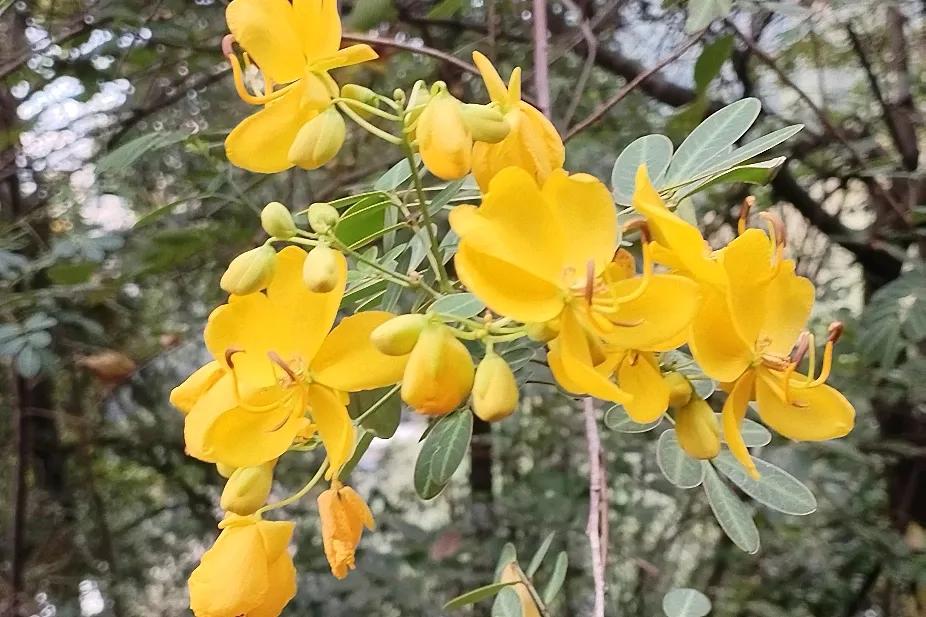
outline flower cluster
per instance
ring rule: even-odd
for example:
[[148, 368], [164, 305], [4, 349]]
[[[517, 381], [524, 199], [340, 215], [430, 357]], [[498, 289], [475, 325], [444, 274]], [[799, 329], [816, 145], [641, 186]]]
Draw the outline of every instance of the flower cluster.
[[[417, 83], [407, 97], [400, 89], [388, 97], [351, 83], [339, 88], [328, 71], [377, 57], [366, 44], [340, 49], [341, 29], [335, 0], [233, 0], [226, 11], [231, 34], [223, 43], [242, 100], [263, 107], [232, 130], [225, 147], [232, 164], [267, 174], [293, 167], [315, 169], [335, 157], [347, 134], [344, 118], [406, 152], [418, 202], [399, 206], [409, 228], [428, 245], [429, 270], [403, 273], [384, 267], [342, 240], [336, 231], [342, 214], [332, 204], [316, 203], [294, 217], [288, 208], [274, 201], [264, 208], [260, 221], [270, 239], [233, 260], [220, 282], [230, 299], [211, 313], [203, 335], [212, 359], [172, 392], [170, 401], [184, 413], [187, 454], [215, 465], [228, 480], [220, 504], [227, 513], [219, 537], [190, 578], [191, 607], [198, 617], [277, 615], [295, 593], [296, 577], [287, 548], [294, 524], [264, 521], [263, 514], [300, 500], [323, 478], [331, 484], [317, 499], [324, 547], [333, 574], [342, 579], [353, 566], [363, 528], [373, 529], [373, 516], [361, 497], [345, 483], [344, 469], [354, 455], [361, 418], [352, 418], [347, 407], [352, 393], [392, 386], [412, 411], [440, 417], [465, 406], [488, 423], [504, 419], [518, 409], [519, 383], [501, 348], [519, 339], [545, 349], [549, 369], [564, 392], [620, 403], [635, 422], [650, 423], [666, 415], [674, 422], [681, 448], [697, 460], [717, 457], [723, 440], [752, 477], [759, 476], [739, 431], [750, 401], [766, 425], [790, 440], [827, 440], [848, 434], [855, 418], [851, 403], [826, 383], [840, 327], [831, 325], [817, 375], [815, 339], [806, 329], [815, 291], [787, 256], [783, 225], [773, 214], [761, 213], [766, 229], [751, 227], [748, 209], [741, 213], [739, 235], [725, 247], [712, 251], [697, 228], [676, 214], [652, 185], [645, 166], [637, 171], [632, 220], [621, 222], [609, 189], [592, 175], [564, 171], [564, 144], [548, 119], [521, 98], [520, 69], [515, 69], [506, 85], [487, 58], [473, 54], [491, 101], [486, 104], [463, 103], [442, 84]], [[432, 175], [447, 181], [473, 174], [480, 190], [478, 204], [450, 207], [449, 226], [460, 240], [452, 262], [456, 280], [448, 275], [414, 154]], [[378, 269], [384, 279], [407, 289], [417, 298], [406, 315], [368, 309], [340, 318], [352, 263]], [[301, 491], [269, 505], [275, 462], [285, 454], [324, 447], [325, 461]], [[706, 377], [728, 392], [719, 420], [684, 375], [664, 363], [666, 353], [686, 346]], [[487, 308], [477, 318], [440, 312], [440, 300], [466, 290]], [[248, 87], [260, 73], [263, 90]], [[640, 238], [633, 253], [625, 238]], [[807, 374], [798, 370], [807, 356]]]

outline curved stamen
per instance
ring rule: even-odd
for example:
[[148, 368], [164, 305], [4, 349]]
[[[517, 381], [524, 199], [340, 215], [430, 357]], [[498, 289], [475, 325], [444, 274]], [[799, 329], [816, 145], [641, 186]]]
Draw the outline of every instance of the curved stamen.
[[265, 76], [264, 80], [265, 86], [269, 89], [262, 95], [255, 95], [248, 91], [247, 87], [244, 82], [244, 78], [242, 68], [237, 56], [232, 53], [225, 56], [229, 62], [232, 70], [234, 86], [240, 98], [247, 103], [255, 105], [264, 105], [278, 98], [290, 90], [288, 86], [275, 91], [272, 90], [272, 84]]
[[647, 290], [652, 279], [653, 273], [653, 263], [651, 245], [650, 241], [642, 243], [643, 263], [643, 271], [641, 276], [639, 285], [631, 292], [622, 296], [616, 295], [613, 286], [614, 282], [610, 281], [607, 289], [610, 293], [610, 298], [606, 298], [600, 305], [599, 310], [604, 313], [615, 313], [619, 309], [621, 305], [637, 299], [643, 295]]
[[750, 195], [745, 198], [741, 207], [738, 219], [737, 227], [738, 235], [742, 235], [747, 230], [747, 221], [750, 211], [754, 206], [756, 201], [755, 197]]
[[281, 367], [294, 383], [298, 382], [298, 376], [275, 351], [268, 351], [267, 355], [273, 363]]
[[584, 296], [587, 304], [591, 305], [592, 303], [594, 293], [595, 265], [593, 260], [588, 260], [586, 267], [586, 276], [584, 290]]
[[824, 348], [823, 359], [820, 374], [813, 380], [813, 372], [808, 373], [808, 380], [803, 383], [795, 384], [799, 388], [809, 388], [818, 386], [824, 384], [831, 373], [833, 353], [835, 343], [841, 335], [843, 330], [843, 325], [839, 322], [834, 322], [828, 329], [828, 338]]

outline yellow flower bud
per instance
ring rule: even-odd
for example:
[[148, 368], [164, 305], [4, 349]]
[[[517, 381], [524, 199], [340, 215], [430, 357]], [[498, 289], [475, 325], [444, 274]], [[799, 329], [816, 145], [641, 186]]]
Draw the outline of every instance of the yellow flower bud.
[[[369, 106], [378, 107], [379, 102], [376, 94], [373, 90], [357, 84], [348, 83], [341, 87], [341, 97], [362, 103]], [[360, 108], [352, 106], [352, 108], [359, 116], [366, 118], [370, 116], [370, 112]]]
[[473, 140], [488, 143], [498, 143], [507, 137], [511, 129], [504, 114], [496, 107], [490, 105], [468, 104], [462, 104], [462, 115], [465, 123], [472, 136]]
[[231, 262], [220, 280], [220, 287], [229, 294], [240, 295], [245, 295], [259, 291], [267, 286], [273, 277], [276, 264], [276, 252], [270, 245], [263, 245], [239, 255]]
[[472, 393], [473, 411], [478, 417], [487, 422], [493, 422], [506, 418], [516, 410], [518, 405], [518, 387], [513, 373], [510, 367], [502, 357], [493, 352], [489, 352], [479, 364], [476, 370]]
[[268, 235], [282, 239], [288, 239], [296, 235], [297, 229], [292, 216], [288, 208], [279, 202], [270, 202], [263, 209], [261, 213], [261, 223], [264, 230]]
[[422, 330], [428, 322], [428, 318], [420, 314], [406, 314], [392, 318], [374, 329], [371, 334], [371, 342], [381, 353], [392, 356], [402, 356], [410, 353], [414, 347]]
[[442, 324], [430, 324], [422, 330], [417, 342], [409, 357], [404, 373], [401, 390], [401, 399], [419, 413], [430, 415], [443, 415], [456, 409], [468, 396], [473, 384], [475, 370], [471, 356], [465, 346]]
[[237, 468], [221, 463], [216, 463], [216, 468], [218, 473], [223, 477], [227, 479], [232, 475]]
[[526, 332], [529, 338], [536, 342], [545, 343], [555, 338], [559, 333], [554, 322], [537, 322], [526, 324]]
[[459, 179], [469, 173], [471, 166], [473, 139], [463, 119], [462, 104], [446, 91], [440, 91], [432, 97], [421, 114], [416, 131], [416, 137], [421, 157], [428, 170], [436, 176], [445, 180]]
[[691, 401], [676, 411], [676, 427], [678, 442], [685, 452], [690, 456], [697, 459], [710, 459], [716, 457], [719, 453], [721, 445], [720, 440], [720, 428], [716, 416], [711, 408], [704, 400], [697, 397], [692, 397]]
[[338, 152], [344, 143], [346, 134], [346, 125], [343, 118], [334, 106], [330, 106], [302, 126], [295, 138], [288, 152], [288, 159], [292, 164], [309, 170], [319, 168], [331, 160]]
[[232, 473], [227, 481], [220, 500], [221, 509], [243, 516], [250, 515], [265, 504], [272, 488], [274, 460], [258, 466], [238, 468]]
[[691, 384], [685, 376], [678, 372], [672, 371], [664, 375], [663, 378], [670, 391], [669, 400], [669, 406], [675, 408], [683, 407], [688, 404], [691, 399], [693, 390]]
[[430, 94], [424, 81], [420, 80], [414, 84], [405, 109], [409, 112], [406, 117], [406, 129], [413, 124], [419, 119], [424, 108], [430, 99]]
[[337, 224], [340, 218], [339, 214], [335, 208], [329, 204], [324, 202], [317, 202], [310, 205], [307, 212], [307, 216], [310, 227], [315, 232], [321, 234], [329, 233]]
[[305, 284], [313, 293], [327, 293], [334, 289], [338, 281], [338, 268], [337, 251], [326, 245], [322, 244], [310, 250], [305, 259], [303, 267], [303, 280]]

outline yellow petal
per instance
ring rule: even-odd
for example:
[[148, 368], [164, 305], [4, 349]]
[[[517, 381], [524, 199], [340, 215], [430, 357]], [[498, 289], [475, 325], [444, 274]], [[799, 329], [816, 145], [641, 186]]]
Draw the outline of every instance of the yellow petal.
[[707, 460], [716, 457], [719, 453], [721, 448], [719, 423], [711, 407], [702, 399], [694, 396], [688, 403], [677, 410], [675, 427], [679, 444], [688, 455], [696, 459]]
[[247, 617], [278, 617], [291, 599], [295, 596], [297, 588], [296, 573], [292, 558], [287, 552], [280, 555], [277, 559], [269, 564], [268, 569], [269, 586], [263, 601], [260, 605], [247, 612]]
[[269, 521], [261, 520], [256, 523], [256, 527], [261, 537], [264, 547], [264, 554], [268, 563], [276, 561], [280, 557], [286, 554], [288, 546], [295, 528], [295, 523], [288, 521]]
[[[303, 104], [307, 86], [301, 81], [289, 87], [287, 92], [241, 122], [231, 132], [225, 142], [226, 155], [231, 163], [238, 167], [259, 173], [275, 173], [288, 169], [292, 166], [287, 156], [292, 143], [301, 127], [317, 113], [317, 109], [307, 108]], [[244, 0], [234, 0], [233, 4]]]
[[645, 165], [641, 165], [636, 174], [633, 208], [645, 217], [654, 241], [670, 251], [676, 260], [676, 264], [683, 266], [686, 272], [700, 282], [723, 289], [725, 280], [721, 265], [710, 258], [710, 249], [701, 235], [700, 231], [669, 210], [650, 180]]
[[[518, 266], [536, 277], [558, 286], [563, 286], [565, 271], [565, 241], [568, 230], [564, 229], [559, 218], [531, 176], [522, 169], [508, 167], [493, 178], [489, 191], [484, 195], [482, 205], [478, 208], [460, 206], [451, 210], [450, 223], [456, 232], [472, 249]], [[585, 280], [584, 265], [582, 271], [570, 273], [570, 279]]]
[[[607, 341], [622, 348], [655, 351], [662, 351], [675, 348], [679, 345], [697, 313], [700, 302], [699, 286], [693, 280], [677, 275], [657, 274], [652, 276], [645, 291], [637, 298], [619, 305], [616, 311], [606, 316], [616, 325], [607, 335]], [[641, 283], [641, 277], [620, 280], [611, 286], [617, 297], [632, 293]]]
[[336, 53], [340, 47], [342, 30], [337, 0], [293, 0], [294, 25], [299, 35], [307, 62], [311, 63], [316, 60]]
[[[563, 388], [575, 394], [586, 395], [627, 405], [633, 402], [634, 396], [620, 388], [604, 374], [596, 369], [587, 335], [578, 321], [572, 309], [568, 309], [562, 312], [560, 335], [550, 345], [550, 353], [556, 358], [550, 362], [552, 371], [555, 365], [554, 376]], [[562, 380], [556, 375], [559, 371]]]
[[734, 327], [724, 295], [702, 287], [704, 294], [701, 306], [692, 324], [689, 341], [689, 345], [696, 361], [706, 374], [716, 380], [724, 382], [734, 382], [749, 367], [753, 358], [753, 347], [742, 340]]
[[729, 243], [722, 253], [722, 262], [728, 278], [728, 300], [733, 324], [742, 341], [756, 346], [760, 331], [767, 317], [774, 318], [770, 313], [767, 300], [773, 272], [772, 258], [773, 248], [769, 239], [763, 231], [754, 228], [749, 229]]
[[292, 6], [285, 0], [233, 0], [226, 9], [226, 19], [230, 30], [236, 40], [260, 67], [261, 71], [277, 84], [284, 84], [297, 80], [302, 76], [305, 64], [302, 42], [295, 27], [296, 21]]
[[594, 272], [599, 275], [612, 260], [616, 249], [618, 231], [616, 211], [610, 192], [604, 184], [591, 175], [582, 173], [570, 175], [561, 169], [553, 172], [543, 185], [542, 192], [560, 221], [560, 227], [564, 232], [564, 266], [579, 272], [585, 272], [589, 262], [594, 263]]
[[189, 413], [199, 398], [215, 384], [224, 373], [223, 365], [216, 361], [211, 361], [190, 375], [182, 384], [176, 387], [171, 391], [169, 399], [171, 404], [185, 414]]
[[383, 354], [372, 344], [370, 335], [375, 328], [395, 317], [392, 313], [381, 311], [366, 311], [344, 318], [331, 332], [323, 343], [311, 365], [312, 375], [316, 381], [333, 389], [348, 392], [378, 388], [400, 382], [408, 359], [408, 355], [394, 356]]
[[513, 264], [479, 252], [471, 248], [469, 242], [464, 240], [460, 244], [454, 259], [457, 275], [462, 283], [494, 312], [524, 322], [546, 322], [556, 317], [563, 309], [563, 298], [560, 289], [546, 280], [541, 279]]
[[473, 142], [462, 115], [459, 101], [447, 93], [443, 92], [431, 98], [420, 116], [416, 130], [416, 136], [422, 160], [429, 171], [441, 179], [452, 180], [464, 177], [470, 172]]
[[310, 408], [310, 413], [325, 447], [331, 468], [328, 476], [336, 477], [345, 463], [349, 460], [353, 452], [354, 446], [355, 430], [345, 406], [334, 392], [324, 386], [313, 384], [308, 389], [308, 401]]
[[755, 371], [750, 370], [737, 380], [729, 394], [722, 409], [722, 422], [724, 438], [732, 454], [754, 479], [758, 479], [759, 475], [741, 434], [740, 427], [745, 416], [749, 400], [752, 398], [753, 387], [756, 381]]
[[791, 403], [786, 402], [784, 394], [784, 373], [763, 368], [759, 372], [759, 378], [756, 384], [756, 397], [759, 413], [763, 421], [771, 428], [783, 436], [793, 440], [806, 441], [819, 441], [843, 437], [851, 431], [854, 425], [855, 410], [850, 402], [837, 390], [825, 384], [810, 388], [795, 387], [800, 379], [792, 379], [790, 391]]
[[668, 409], [670, 390], [664, 379], [658, 367], [658, 363], [652, 353], [628, 353], [619, 367], [618, 378], [620, 388], [633, 396], [632, 401], [623, 405], [631, 418], [638, 423], [648, 423], [656, 420]]
[[354, 65], [373, 60], [378, 58], [378, 54], [369, 45], [363, 44], [357, 44], [341, 49], [330, 55], [313, 62], [311, 66], [314, 71], [325, 71]]
[[814, 300], [814, 286], [809, 280], [794, 273], [794, 261], [784, 259], [778, 273], [769, 285], [765, 299], [767, 315], [759, 335], [759, 339], [767, 343], [766, 352], [783, 356], [789, 354], [800, 333], [805, 327], [810, 316]]
[[375, 524], [372, 513], [367, 504], [353, 488], [345, 485], [338, 492], [346, 509], [350, 512], [352, 520], [356, 521], [356, 525], [361, 525], [373, 531]]
[[472, 55], [474, 63], [479, 71], [485, 84], [491, 100], [499, 105], [503, 106], [508, 104], [508, 91], [503, 81], [494, 66], [488, 58], [478, 51], [474, 51]]
[[270, 585], [268, 564], [265, 558], [262, 538], [254, 524], [224, 528], [215, 543], [203, 556], [199, 565], [192, 573], [189, 580], [190, 606], [196, 617], [208, 617], [242, 615], [247, 614], [263, 603], [267, 596]]

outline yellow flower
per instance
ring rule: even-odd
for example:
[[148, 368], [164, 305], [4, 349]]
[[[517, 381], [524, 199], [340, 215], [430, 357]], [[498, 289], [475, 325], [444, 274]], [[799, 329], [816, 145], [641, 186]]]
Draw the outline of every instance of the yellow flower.
[[206, 462], [219, 462], [235, 467], [251, 467], [277, 458], [289, 448], [295, 438], [309, 429], [309, 435], [317, 432], [325, 446], [335, 476], [354, 448], [354, 429], [347, 412], [343, 393], [376, 388], [399, 382], [407, 358], [387, 356], [375, 349], [368, 339], [373, 329], [393, 317], [391, 313], [376, 311], [362, 312], [346, 318], [331, 330], [343, 295], [347, 270], [346, 259], [338, 252], [337, 285], [328, 293], [312, 293], [301, 281], [306, 253], [298, 247], [287, 247], [279, 253], [276, 273], [266, 292], [234, 297], [211, 313], [203, 336], [214, 360], [176, 389], [170, 398], [188, 411], [184, 424], [187, 453]]
[[561, 169], [551, 173], [541, 189], [529, 173], [511, 166], [494, 177], [480, 207], [460, 206], [451, 211], [450, 224], [461, 239], [454, 263], [460, 280], [494, 312], [527, 323], [558, 322], [558, 334], [550, 344], [550, 361], [558, 381], [569, 391], [627, 404], [633, 398], [610, 380], [615, 364], [606, 362], [606, 349], [659, 351], [680, 345], [698, 304], [697, 284], [683, 276], [653, 273], [644, 247], [644, 275], [633, 276], [634, 265], [626, 252], [615, 253], [617, 241], [617, 216], [610, 193], [600, 181], [586, 174], [569, 175]]
[[543, 184], [553, 171], [562, 167], [565, 160], [565, 149], [561, 139], [551, 122], [538, 110], [521, 99], [521, 68], [515, 68], [506, 87], [496, 69], [486, 57], [478, 52], [473, 52], [473, 59], [483, 78], [491, 100], [504, 113], [509, 129], [507, 136], [497, 143], [476, 142], [472, 155], [472, 171], [481, 189], [486, 192], [493, 177], [504, 168], [511, 166], [520, 167], [529, 173], [538, 184]]
[[290, 158], [290, 150], [300, 130], [327, 106], [340, 89], [328, 73], [331, 69], [348, 66], [375, 59], [378, 55], [368, 45], [355, 45], [340, 49], [341, 29], [336, 0], [233, 0], [226, 9], [226, 19], [233, 38], [259, 67], [265, 83], [264, 92], [258, 96], [250, 93], [245, 84], [241, 68], [227, 40], [222, 46], [232, 66], [237, 91], [244, 101], [265, 107], [244, 120], [231, 133], [225, 142], [228, 159], [237, 166], [260, 173], [275, 173], [305, 162], [301, 159], [304, 148], [297, 148], [297, 161]]
[[402, 380], [401, 399], [417, 412], [428, 415], [443, 415], [456, 409], [468, 396], [473, 386], [475, 369], [471, 355], [464, 345], [442, 323], [430, 323], [423, 328], [409, 356]]
[[[796, 375], [795, 370], [803, 352], [792, 357], [795, 342], [806, 340], [801, 333], [810, 315], [814, 294], [811, 281], [795, 274], [793, 260], [783, 259], [770, 238], [759, 229], [749, 229], [729, 244], [716, 259], [726, 277], [726, 291], [708, 293], [691, 329], [689, 344], [696, 360], [706, 374], [719, 381], [732, 384], [722, 412], [723, 432], [732, 452], [755, 478], [758, 474], [740, 435], [739, 427], [745, 415], [748, 401], [756, 400], [758, 413], [765, 424], [787, 438], [808, 441], [828, 440], [846, 435], [854, 425], [854, 409], [842, 394], [825, 384], [831, 368], [833, 345], [839, 332], [833, 332], [825, 347], [821, 374], [814, 379], [815, 362], [811, 361], [810, 376]], [[811, 339], [808, 346], [813, 351]]]
[[480, 362], [476, 370], [472, 393], [472, 405], [474, 413], [481, 419], [487, 422], [499, 421], [509, 416], [517, 409], [519, 398], [517, 382], [511, 368], [505, 360], [495, 352], [489, 351]]
[[190, 607], [196, 617], [276, 617], [296, 593], [296, 574], [292, 559], [287, 550], [294, 526], [291, 522], [257, 520], [253, 518], [230, 515], [220, 524], [221, 532], [215, 543], [203, 556], [200, 564], [192, 573], [189, 579]]
[[346, 486], [335, 480], [329, 489], [320, 494], [317, 501], [321, 523], [324, 550], [333, 575], [342, 580], [355, 565], [355, 550], [361, 538], [364, 526], [371, 531], [374, 527], [373, 516], [365, 502], [350, 486]]
[[415, 131], [416, 139], [422, 160], [429, 171], [439, 178], [446, 180], [459, 179], [469, 173], [471, 166], [473, 146], [472, 136], [464, 120], [461, 103], [444, 89], [432, 96], [419, 117]]

